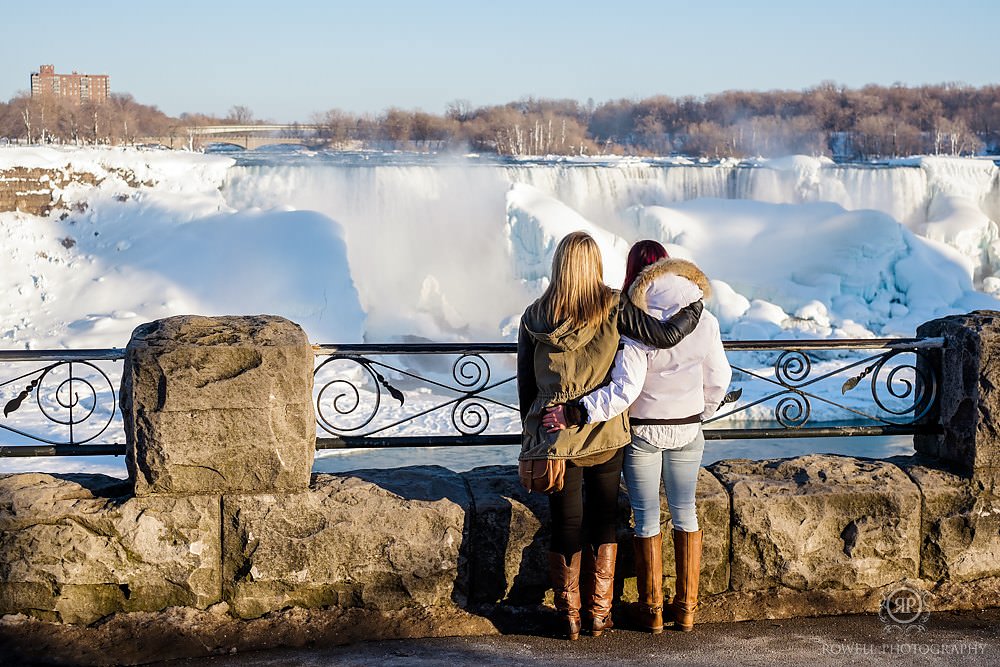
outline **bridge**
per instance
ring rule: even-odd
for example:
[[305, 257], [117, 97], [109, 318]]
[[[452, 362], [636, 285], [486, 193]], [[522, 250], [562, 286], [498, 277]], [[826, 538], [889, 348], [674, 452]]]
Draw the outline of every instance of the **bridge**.
[[252, 150], [261, 146], [277, 144], [312, 144], [318, 142], [318, 133], [322, 128], [318, 125], [292, 124], [254, 124], [250, 125], [223, 125], [188, 127], [184, 129], [188, 137], [188, 147], [193, 150], [211, 143], [226, 143], [236, 145], [248, 150]]
[[[314, 147], [327, 147], [332, 140], [322, 134], [325, 129], [323, 125], [291, 123], [287, 124], [204, 125], [173, 128], [169, 136], [135, 138], [134, 144], [159, 145], [175, 148], [185, 147], [191, 150], [199, 150], [212, 143], [230, 144], [248, 150], [252, 150], [262, 146], [278, 144], [299, 144]], [[421, 151], [431, 150], [435, 145], [439, 148], [448, 142], [443, 140], [382, 140], [369, 138], [365, 139], [340, 139], [335, 142], [336, 148], [349, 150], [378, 147], [383, 149]]]
[[185, 138], [188, 150], [199, 150], [212, 143], [223, 143], [235, 145], [250, 151], [261, 146], [279, 144], [296, 144], [311, 145], [325, 142], [318, 135], [323, 126], [308, 124], [245, 124], [243, 125], [209, 125], [182, 127], [177, 129], [176, 133], [168, 137], [145, 137], [135, 140], [138, 144], [160, 144], [176, 149], [178, 139]]

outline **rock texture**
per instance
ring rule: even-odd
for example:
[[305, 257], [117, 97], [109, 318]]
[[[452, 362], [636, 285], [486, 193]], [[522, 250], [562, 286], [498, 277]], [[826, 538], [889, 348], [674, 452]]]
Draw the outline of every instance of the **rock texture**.
[[735, 591], [749, 591], [780, 586], [802, 591], [878, 588], [918, 574], [920, 550], [920, 494], [916, 486], [902, 470], [889, 463], [829, 455], [811, 455], [790, 459], [762, 461], [736, 460], [719, 462], [709, 467], [732, 494], [732, 535], [731, 588]]
[[917, 336], [944, 337], [945, 349], [928, 351], [928, 361], [921, 367], [941, 369], [940, 413], [931, 417], [943, 426], [941, 434], [914, 437], [916, 450], [954, 465], [961, 473], [974, 476], [988, 486], [1000, 488], [1000, 430], [994, 416], [1000, 414], [1000, 311], [976, 311], [970, 314], [951, 316], [926, 323], [917, 328]]
[[101, 175], [85, 171], [76, 171], [69, 163], [59, 167], [45, 168], [12, 167], [0, 170], [0, 212], [17, 211], [37, 216], [46, 216], [56, 209], [65, 209], [68, 214], [73, 211], [82, 212], [88, 207], [84, 201], [65, 201], [66, 187], [72, 184], [91, 186], [99, 186], [110, 177], [130, 188], [155, 186], [155, 181], [140, 179], [131, 168], [102, 165]]
[[468, 577], [466, 556], [471, 499], [461, 476], [436, 465], [316, 476], [308, 491], [283, 495], [246, 495], [224, 497], [225, 597], [237, 617], [252, 618], [290, 606], [313, 608], [326, 606], [359, 607], [381, 611], [420, 606], [464, 605], [467, 599]]
[[470, 490], [475, 512], [470, 533], [474, 550], [471, 599], [475, 602], [505, 602], [513, 604], [529, 604], [541, 602], [549, 586], [547, 554], [550, 540], [548, 499], [545, 494], [529, 493], [520, 485], [516, 466], [486, 466], [461, 474]]
[[976, 482], [946, 471], [930, 467], [913, 460], [893, 460], [907, 472], [919, 488], [922, 497], [921, 550], [920, 577], [933, 581], [965, 582], [1000, 576], [1000, 499]]
[[218, 497], [171, 498], [130, 498], [130, 484], [102, 475], [54, 475], [30, 473], [0, 477], [0, 613], [27, 613], [42, 619], [87, 624], [113, 612], [159, 610], [169, 606], [184, 605], [202, 609], [220, 601], [221, 554], [219, 537], [220, 507]]
[[66, 205], [54, 195], [54, 190], [62, 188], [72, 182], [94, 185], [100, 181], [91, 173], [71, 173], [66, 169], [49, 169], [18, 167], [0, 170], [0, 212], [18, 211], [38, 216], [48, 215], [53, 208]]
[[[697, 623], [729, 622], [863, 613], [876, 614], [886, 595], [896, 588], [897, 583], [877, 588], [847, 589], [821, 589], [799, 590], [780, 586], [753, 590], [729, 591], [700, 599], [697, 615]], [[879, 623], [873, 615], [873, 622]]]
[[782, 587], [757, 590], [731, 591], [701, 599], [698, 613], [698, 621], [706, 623], [791, 618], [815, 616], [869, 613], [877, 624], [877, 614], [887, 596], [904, 586], [913, 590], [927, 592], [926, 605], [931, 612], [995, 608], [1000, 606], [1000, 577], [990, 577], [976, 581], [974, 584], [948, 581], [937, 583], [923, 579], [905, 579], [882, 587], [846, 590], [828, 589], [798, 590]]
[[127, 346], [120, 401], [125, 423], [128, 467], [138, 496], [156, 493], [227, 493], [301, 490], [307, 487], [315, 448], [315, 420], [312, 399], [313, 352], [302, 329], [286, 319], [270, 316], [244, 317], [218, 317], [178, 316], [139, 326]]

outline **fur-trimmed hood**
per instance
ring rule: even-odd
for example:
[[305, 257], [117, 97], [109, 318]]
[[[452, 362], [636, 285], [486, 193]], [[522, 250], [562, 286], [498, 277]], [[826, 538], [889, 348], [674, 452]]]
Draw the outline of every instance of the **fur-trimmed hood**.
[[[636, 278], [629, 290], [629, 297], [634, 304], [646, 312], [659, 315], [670, 315], [678, 309], [700, 298], [708, 299], [711, 294], [711, 288], [707, 276], [692, 262], [683, 259], [666, 257], [644, 268]], [[657, 314], [652, 311], [662, 311]]]

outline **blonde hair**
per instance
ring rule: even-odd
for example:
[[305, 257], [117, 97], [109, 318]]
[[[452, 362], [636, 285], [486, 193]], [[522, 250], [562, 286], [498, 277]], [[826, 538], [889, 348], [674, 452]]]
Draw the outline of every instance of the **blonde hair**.
[[601, 322], [607, 318], [615, 302], [614, 291], [603, 282], [603, 267], [599, 248], [593, 238], [584, 232], [573, 232], [562, 239], [556, 249], [553, 258], [550, 284], [541, 297], [540, 304], [549, 321], [556, 326], [566, 321], [574, 329]]

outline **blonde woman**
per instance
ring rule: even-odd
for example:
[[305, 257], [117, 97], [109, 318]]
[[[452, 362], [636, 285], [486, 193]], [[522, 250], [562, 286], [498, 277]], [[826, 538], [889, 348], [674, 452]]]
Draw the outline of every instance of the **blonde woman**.
[[624, 446], [631, 441], [626, 416], [550, 433], [542, 425], [542, 413], [549, 406], [574, 400], [608, 383], [621, 332], [660, 349], [674, 345], [696, 327], [703, 306], [699, 300], [664, 321], [648, 316], [603, 283], [602, 261], [596, 242], [584, 232], [574, 232], [560, 241], [553, 258], [551, 282], [543, 295], [526, 309], [519, 328], [517, 374], [520, 408], [523, 425], [520, 461], [565, 461], [561, 489], [550, 494], [551, 535], [549, 567], [557, 609], [563, 620], [566, 637], [578, 639], [584, 621], [595, 637], [612, 627], [610, 615], [615, 564], [617, 500]]

